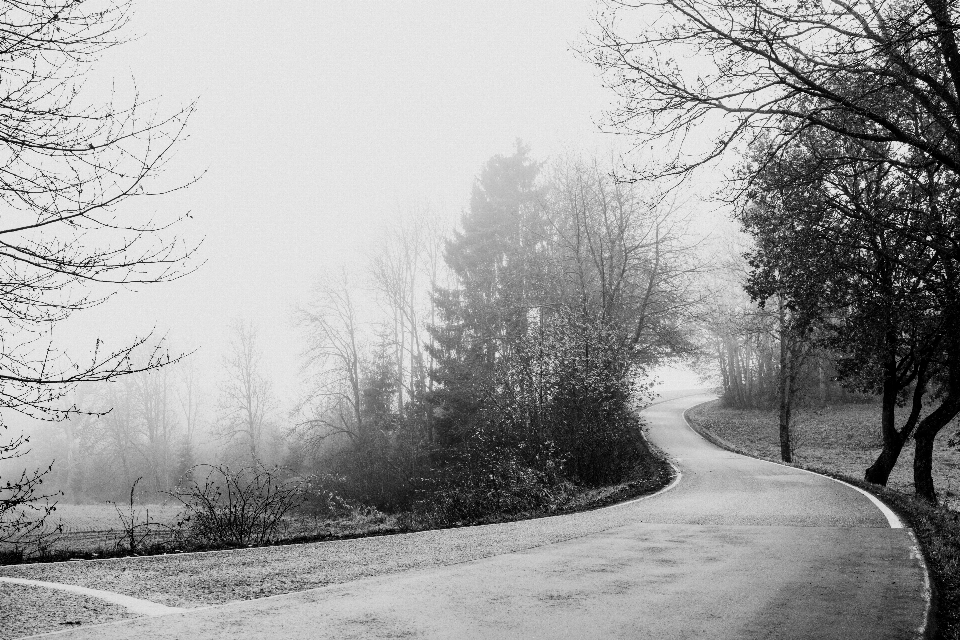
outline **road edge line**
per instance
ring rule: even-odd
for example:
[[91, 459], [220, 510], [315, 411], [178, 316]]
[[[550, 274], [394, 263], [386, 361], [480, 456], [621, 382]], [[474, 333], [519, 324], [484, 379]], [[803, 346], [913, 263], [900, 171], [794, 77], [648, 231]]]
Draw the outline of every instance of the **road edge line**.
[[843, 485], [860, 493], [869, 499], [885, 517], [891, 529], [899, 529], [908, 528], [895, 512], [875, 495], [863, 489], [838, 478], [799, 466], [771, 460], [748, 453], [704, 429], [696, 426], [689, 420], [688, 412], [693, 409], [706, 403], [701, 403], [686, 409], [683, 413], [683, 418], [688, 427], [699, 436], [718, 447], [762, 462], [800, 471], [828, 479]]
[[[888, 506], [880, 498], [861, 488], [829, 475], [800, 467], [770, 460], [748, 453], [703, 428], [695, 426], [688, 417], [688, 412], [707, 403], [703, 402], [687, 408], [683, 411], [683, 419], [688, 428], [702, 438], [715, 446], [733, 453], [771, 464], [801, 471], [832, 480], [857, 491], [868, 497], [887, 519], [891, 529], [903, 529], [909, 536], [912, 544], [909, 549], [911, 555], [917, 559], [922, 569], [923, 579], [923, 596], [926, 607], [923, 624], [917, 631], [917, 638], [932, 638], [935, 629], [934, 612], [935, 604], [933, 596], [931, 574], [927, 562], [914, 531]], [[891, 520], [891, 516], [900, 525], [895, 527]]]

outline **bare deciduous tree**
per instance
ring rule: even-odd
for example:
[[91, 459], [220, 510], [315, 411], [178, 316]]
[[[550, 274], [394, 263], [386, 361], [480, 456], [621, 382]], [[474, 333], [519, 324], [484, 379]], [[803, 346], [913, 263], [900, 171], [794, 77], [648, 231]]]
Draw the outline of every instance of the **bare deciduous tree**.
[[313, 428], [316, 435], [322, 439], [334, 435], [343, 435], [352, 440], [363, 440], [369, 435], [363, 414], [362, 381], [366, 338], [355, 300], [351, 281], [344, 270], [338, 277], [318, 284], [311, 304], [298, 312], [298, 322], [308, 336], [305, 368], [313, 377], [312, 391], [301, 407], [311, 414], [303, 425]]
[[[135, 94], [127, 104], [88, 101], [83, 86], [89, 69], [102, 51], [121, 42], [120, 31], [128, 20], [130, 5], [127, 1], [55, 0], [43, 3], [10, 1], [0, 7], [0, 204], [3, 209], [0, 246], [0, 410], [46, 420], [62, 420], [79, 411], [68, 399], [78, 383], [110, 380], [121, 375], [155, 368], [170, 361], [170, 356], [143, 336], [124, 346], [109, 348], [98, 340], [89, 354], [81, 359], [73, 358], [52, 342], [51, 328], [77, 311], [88, 309], [106, 300], [118, 287], [173, 279], [186, 274], [185, 262], [195, 250], [170, 232], [178, 216], [156, 217], [123, 204], [168, 192], [153, 180], [162, 172], [184, 130], [192, 105], [166, 118], [150, 114]], [[43, 472], [2, 484], [0, 491], [0, 521], [30, 498]], [[16, 440], [0, 447], [0, 457], [15, 455], [22, 442]]]
[[560, 252], [553, 259], [566, 287], [575, 287], [568, 294], [579, 299], [579, 313], [603, 324], [621, 326], [623, 349], [631, 353], [635, 363], [645, 364], [663, 357], [692, 351], [686, 326], [698, 300], [692, 293], [692, 276], [701, 269], [688, 242], [683, 240], [687, 223], [662, 196], [644, 193], [640, 186], [619, 181], [597, 162], [572, 160], [559, 166], [553, 178], [552, 199], [549, 209]]
[[388, 330], [391, 335], [397, 380], [397, 413], [403, 418], [405, 405], [428, 388], [430, 383], [428, 373], [432, 365], [431, 353], [424, 347], [430, 339], [426, 330], [427, 323], [435, 322], [435, 305], [429, 293], [437, 284], [442, 257], [443, 237], [437, 217], [425, 206], [402, 217], [389, 231], [369, 265], [373, 285], [392, 322]]
[[[810, 127], [826, 129], [865, 143], [886, 142], [899, 144], [904, 152], [893, 160], [907, 164], [932, 160], [960, 173], [960, 125], [957, 83], [960, 78], [960, 52], [956, 38], [957, 8], [940, 0], [917, 0], [791, 3], [760, 0], [611, 0], [601, 19], [588, 56], [605, 71], [608, 84], [622, 99], [610, 122], [619, 130], [635, 133], [643, 140], [658, 140], [663, 151], [673, 151], [651, 173], [683, 173], [743, 142], [776, 130], [785, 140]], [[710, 129], [716, 144], [704, 151], [689, 147], [700, 126]]]
[[228, 353], [223, 362], [225, 378], [220, 389], [218, 426], [221, 434], [229, 440], [239, 437], [243, 440], [247, 448], [251, 464], [259, 464], [264, 453], [263, 446], [270, 424], [270, 417], [276, 406], [271, 385], [262, 373], [262, 352], [257, 341], [257, 330], [251, 322], [237, 321], [232, 328], [233, 339]]

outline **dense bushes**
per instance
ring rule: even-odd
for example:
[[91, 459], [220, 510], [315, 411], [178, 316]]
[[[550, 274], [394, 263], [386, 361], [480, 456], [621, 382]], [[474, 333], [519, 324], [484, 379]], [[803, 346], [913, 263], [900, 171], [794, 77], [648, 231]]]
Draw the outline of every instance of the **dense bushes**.
[[565, 489], [561, 472], [562, 462], [548, 449], [525, 451], [524, 447], [497, 442], [486, 434], [478, 433], [461, 447], [445, 454], [442, 460], [436, 460], [428, 475], [419, 479], [412, 510], [432, 523], [442, 526], [459, 523], [479, 521], [489, 516], [508, 516], [528, 512], [547, 511], [556, 506]]

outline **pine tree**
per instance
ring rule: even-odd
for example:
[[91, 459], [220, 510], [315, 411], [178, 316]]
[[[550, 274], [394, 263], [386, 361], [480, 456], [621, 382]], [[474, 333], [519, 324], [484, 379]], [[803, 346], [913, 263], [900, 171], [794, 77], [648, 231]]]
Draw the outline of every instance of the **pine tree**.
[[434, 292], [440, 322], [431, 329], [435, 343], [432, 354], [436, 360], [432, 376], [437, 385], [430, 399], [434, 407], [435, 429], [440, 444], [453, 444], [482, 426], [493, 396], [502, 397], [505, 385], [516, 384], [510, 364], [528, 329], [528, 311], [535, 303], [535, 256], [543, 225], [536, 180], [540, 166], [528, 157], [529, 149], [519, 142], [511, 156], [494, 156], [484, 167], [474, 187], [469, 210], [461, 218], [461, 228], [447, 244], [444, 260], [457, 277], [459, 287]]

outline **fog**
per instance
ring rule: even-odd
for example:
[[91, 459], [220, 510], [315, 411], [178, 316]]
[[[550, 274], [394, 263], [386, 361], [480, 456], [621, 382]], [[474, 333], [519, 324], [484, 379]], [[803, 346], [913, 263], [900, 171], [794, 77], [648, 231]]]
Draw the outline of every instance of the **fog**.
[[[719, 628], [775, 635], [785, 610], [801, 637], [883, 610], [894, 591], [902, 607], [862, 633], [931, 627], [957, 597], [956, 512], [960, 465], [960, 226], [960, 126], [957, 119], [957, 8], [939, 3], [769, 3], [764, 0], [518, 0], [210, 1], [92, 0], [0, 2], [0, 566], [7, 626], [22, 635], [104, 622], [150, 630], [141, 616], [175, 612], [155, 624], [161, 634], [180, 623], [217, 630], [224, 619], [292, 634], [322, 622], [337, 636], [337, 610], [316, 612], [317, 597], [334, 598], [352, 625], [362, 605], [361, 626], [415, 628], [443, 635], [458, 625], [538, 636], [576, 619], [583, 629], [689, 629], [710, 617]], [[661, 572], [665, 557], [683, 589], [657, 594], [636, 577]], [[635, 595], [592, 578], [602, 563], [636, 582]], [[625, 596], [664, 616], [609, 616]], [[743, 610], [708, 611], [751, 583]], [[356, 578], [374, 578], [353, 603], [340, 597]], [[817, 616], [825, 593], [853, 605]], [[547, 602], [558, 616], [527, 616]], [[690, 593], [707, 607], [688, 616]], [[296, 592], [319, 587], [310, 607]]]
[[[278, 435], [305, 416], [291, 414], [314, 389], [304, 379], [305, 334], [294, 319], [311, 301], [316, 284], [346, 271], [371, 317], [378, 312], [369, 267], [400, 227], [416, 219], [429, 220], [437, 251], [469, 205], [472, 188], [483, 165], [493, 156], [512, 154], [520, 140], [545, 168], [566, 158], [595, 158], [609, 171], [643, 159], [626, 138], [605, 131], [605, 117], [613, 99], [594, 67], [576, 52], [584, 47], [598, 7], [590, 0], [499, 2], [464, 6], [441, 2], [312, 3], [139, 3], [122, 35], [129, 39], [106, 51], [85, 76], [86, 101], [142, 102], [158, 121], [182, 109], [194, 109], [159, 184], [170, 193], [123, 204], [161, 221], [183, 218], [164, 233], [196, 249], [184, 266], [187, 274], [174, 281], [118, 288], [103, 305], [76, 314], [54, 329], [54, 341], [74, 359], [86, 358], [98, 340], [115, 349], [148, 334], [183, 362], [170, 367], [163, 390], [143, 380], [120, 393], [167, 397], [171, 436], [164, 436], [166, 456], [190, 429], [201, 460], [219, 456], [227, 440], [217, 424], [239, 324], [255, 334], [258, 370], [269, 390], [268, 422]], [[66, 456], [55, 426], [39, 430], [31, 456], [4, 465], [46, 466], [51, 456]], [[686, 388], [703, 383], [690, 369], [670, 365], [655, 374], [665, 387]], [[690, 195], [690, 188], [670, 200], [682, 216], [700, 215], [709, 220], [712, 209]], [[85, 409], [104, 410], [122, 384], [112, 390]]]
[[301, 348], [290, 322], [293, 309], [304, 301], [316, 276], [334, 267], [363, 261], [383, 228], [403, 210], [426, 205], [453, 224], [469, 200], [472, 184], [483, 162], [498, 153], [509, 153], [518, 137], [531, 146], [536, 158], [545, 159], [571, 149], [609, 152], [616, 142], [596, 127], [609, 98], [592, 69], [571, 51], [590, 21], [595, 3], [584, 0], [563, 2], [487, 3], [465, 6], [441, 2], [394, 3], [138, 3], [129, 31], [140, 37], [108, 52], [97, 72], [121, 81], [133, 77], [142, 97], [154, 98], [161, 114], [197, 100], [197, 109], [176, 159], [178, 177], [204, 174], [190, 189], [155, 201], [157, 209], [192, 212], [193, 218], [177, 230], [188, 239], [203, 240], [195, 273], [177, 282], [151, 286], [123, 294], [99, 310], [77, 316], [88, 335], [113, 336], [156, 329], [181, 351], [194, 351], [202, 368], [216, 367], [226, 344], [224, 333], [232, 319], [243, 318], [259, 325], [267, 368], [283, 399], [293, 401]]

